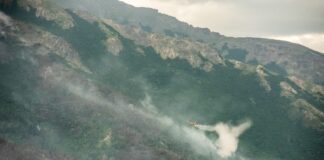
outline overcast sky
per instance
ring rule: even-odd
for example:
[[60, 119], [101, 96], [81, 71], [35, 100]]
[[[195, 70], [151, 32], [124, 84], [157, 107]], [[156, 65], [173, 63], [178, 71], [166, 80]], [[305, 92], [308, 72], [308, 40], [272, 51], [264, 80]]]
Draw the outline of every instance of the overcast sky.
[[180, 20], [187, 22], [195, 26], [203, 27], [207, 27], [212, 30], [228, 36], [236, 36], [243, 37], [247, 36], [272, 38], [286, 40], [302, 44], [318, 51], [324, 52], [324, 0], [120, 0], [135, 6], [146, 7], [158, 9], [161, 13], [165, 13], [169, 15], [174, 16]]

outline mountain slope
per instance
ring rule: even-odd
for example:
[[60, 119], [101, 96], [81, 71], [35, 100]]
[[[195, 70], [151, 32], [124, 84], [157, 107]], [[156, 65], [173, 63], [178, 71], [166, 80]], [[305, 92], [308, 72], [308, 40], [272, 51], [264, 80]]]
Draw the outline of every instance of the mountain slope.
[[[182, 39], [185, 38], [204, 43], [208, 46], [208, 50], [213, 50], [226, 57], [250, 64], [260, 64], [264, 66], [268, 69], [286, 75], [297, 77], [302, 80], [308, 81], [312, 83], [323, 85], [324, 74], [323, 70], [324, 66], [324, 56], [320, 53], [307, 48], [300, 45], [281, 41], [257, 38], [239, 38], [227, 37], [211, 31], [209, 29], [197, 28], [179, 21], [172, 17], [160, 13], [156, 10], [145, 8], [137, 8], [115, 0], [98, 0], [94, 1], [90, 0], [86, 0], [76, 1], [72, 0], [70, 1], [58, 1], [58, 4], [66, 8], [69, 8], [77, 10], [87, 11], [96, 16], [112, 20], [120, 25], [127, 27], [135, 27], [145, 32], [158, 34]], [[135, 41], [136, 37], [129, 37]]]
[[[43, 154], [50, 159], [64, 155], [68, 158], [82, 159], [222, 159], [211, 144], [217, 136], [211, 133], [205, 134], [191, 127], [187, 122], [193, 120], [206, 124], [213, 124], [221, 121], [236, 124], [247, 118], [253, 121], [253, 127], [241, 136], [238, 150], [230, 159], [322, 159], [324, 155], [322, 149], [324, 145], [323, 132], [323, 96], [303, 83], [299, 85], [287, 77], [272, 72], [259, 65], [252, 65], [217, 56], [217, 61], [194, 51], [187, 53], [192, 56], [183, 56], [186, 47], [178, 48], [176, 56], [165, 57], [167, 52], [163, 52], [163, 46], [157, 46], [161, 38], [139, 43], [126, 37], [118, 26], [105, 19], [67, 10], [57, 9], [55, 18], [46, 18], [56, 6], [48, 1], [45, 6], [42, 1], [31, 0], [24, 3], [18, 3], [0, 15], [0, 26], [2, 33], [0, 43], [0, 110], [0, 136], [9, 141], [9, 145], [14, 144], [18, 146], [17, 153], [28, 155], [32, 152], [24, 152], [25, 145], [33, 145], [33, 152]], [[204, 48], [204, 44], [185, 39], [173, 39], [167, 36], [167, 40], [175, 43]], [[67, 28], [59, 19], [64, 19], [74, 23]], [[165, 48], [174, 48], [173, 43], [166, 43]], [[38, 16], [39, 6], [43, 11], [43, 16]], [[140, 33], [144, 37], [151, 37], [146, 33]], [[1, 153], [8, 148], [0, 147]], [[130, 29], [129, 33], [138, 34]], [[5, 153], [3, 156], [14, 157]], [[208, 69], [203, 67], [208, 63]], [[201, 64], [197, 68], [194, 64]]]

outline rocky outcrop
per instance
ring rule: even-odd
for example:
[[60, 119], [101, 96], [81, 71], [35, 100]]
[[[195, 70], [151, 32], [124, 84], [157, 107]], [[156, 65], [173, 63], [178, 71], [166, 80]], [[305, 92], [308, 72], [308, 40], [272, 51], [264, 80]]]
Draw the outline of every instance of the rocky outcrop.
[[196, 41], [190, 39], [165, 36], [161, 34], [144, 32], [139, 28], [135, 26], [124, 26], [114, 22], [114, 21], [108, 19], [104, 19], [103, 22], [114, 27], [116, 29], [124, 36], [133, 40], [140, 45], [153, 47], [160, 56], [164, 59], [173, 59], [178, 58], [187, 60], [191, 65], [192, 67], [196, 68], [200, 68], [204, 70], [209, 71], [213, 68], [213, 65], [224, 65], [224, 61], [222, 57], [214, 50], [206, 44]]
[[100, 27], [101, 31], [105, 33], [106, 37], [106, 41], [104, 42], [104, 46], [105, 46], [108, 53], [112, 53], [114, 55], [119, 55], [119, 54], [123, 49], [123, 45], [121, 41], [119, 36], [111, 31], [106, 24], [102, 21], [100, 19], [89, 16], [89, 14], [87, 17], [85, 13], [80, 12], [84, 19], [85, 19], [91, 22], [97, 22], [99, 25], [99, 29]]
[[324, 87], [320, 85], [318, 85], [305, 81], [294, 76], [290, 76], [289, 79], [292, 81], [304, 91], [307, 92], [315, 97], [323, 103], [324, 103]]
[[105, 45], [107, 49], [107, 51], [112, 53], [114, 55], [119, 55], [119, 53], [123, 50], [123, 46], [121, 42], [118, 38], [119, 37], [111, 37], [107, 38]]
[[309, 127], [317, 130], [323, 132], [324, 130], [324, 113], [303, 99], [298, 99], [293, 102], [292, 102], [289, 110], [289, 114], [292, 119], [298, 120], [302, 120], [303, 124], [307, 127]]
[[282, 90], [281, 92], [281, 96], [282, 96], [290, 98], [294, 97], [297, 93], [298, 94], [296, 90], [290, 85], [286, 82], [282, 81], [284, 82], [280, 82], [280, 86]]
[[5, 27], [11, 27], [12, 26], [12, 22], [11, 18], [7, 16], [7, 15], [2, 12], [0, 12], [0, 25], [1, 29], [0, 27], [1, 32]]
[[35, 10], [36, 17], [39, 17], [48, 21], [52, 21], [64, 29], [68, 29], [74, 26], [73, 18], [63, 9], [59, 7], [58, 7], [50, 1], [48, 0], [18, 0], [18, 5], [27, 11]]
[[268, 92], [272, 91], [271, 90], [271, 87], [267, 80], [266, 81], [266, 77], [269, 75], [266, 73], [265, 72], [265, 68], [264, 70], [263, 66], [259, 65], [256, 67], [256, 72], [260, 82], [260, 85]]
[[281, 92], [281, 96], [285, 97], [290, 100], [292, 101], [290, 105], [287, 109], [289, 117], [293, 120], [297, 120], [301, 121], [304, 125], [305, 126], [319, 131], [322, 132], [324, 131], [324, 113], [315, 106], [311, 104], [306, 100], [298, 96], [299, 93], [290, 84], [286, 82], [281, 82], [280, 84]]
[[223, 52], [229, 52], [232, 50], [239, 50], [243, 52], [238, 54], [245, 57], [241, 61], [245, 63], [252, 63], [260, 64], [264, 66], [269, 70], [274, 71], [271, 65], [276, 65], [276, 68], [279, 68], [285, 72], [289, 76], [295, 76], [306, 81], [323, 85], [324, 73], [323, 69], [324, 67], [324, 56], [317, 52], [297, 44], [289, 43], [290, 42], [272, 40], [268, 39], [254, 38], [235, 38], [230, 37], [226, 38], [222, 38], [218, 43], [214, 43], [213, 46], [217, 48]]
[[82, 65], [80, 58], [77, 52], [63, 39], [43, 30], [40, 28], [33, 25], [25, 24], [26, 23], [16, 21], [15, 24], [16, 29], [17, 27], [17, 31], [14, 31], [6, 32], [6, 34], [17, 41], [22, 47], [31, 47], [37, 50], [34, 54], [42, 56], [50, 55], [51, 54], [55, 54], [67, 61], [70, 66], [76, 69], [78, 69], [88, 73], [90, 73], [90, 72], [86, 67]]
[[240, 61], [234, 60], [229, 60], [229, 61], [233, 66], [235, 68], [241, 71], [242, 71], [243, 74], [252, 74], [256, 73], [256, 66], [254, 65], [247, 64]]
[[0, 38], [6, 38], [8, 32], [11, 32], [17, 29], [11, 18], [4, 13], [0, 11]]

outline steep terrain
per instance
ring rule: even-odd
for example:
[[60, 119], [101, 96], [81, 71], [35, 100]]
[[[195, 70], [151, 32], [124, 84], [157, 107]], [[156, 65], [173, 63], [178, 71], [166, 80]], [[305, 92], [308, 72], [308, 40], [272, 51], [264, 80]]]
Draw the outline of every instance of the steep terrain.
[[[59, 0], [58, 4], [66, 8], [73, 8], [71, 9], [86, 11], [99, 17], [113, 20], [116, 23], [124, 27], [119, 29], [137, 28], [134, 30], [140, 30], [149, 34], [157, 34], [159, 38], [161, 36], [176, 39], [191, 39], [191, 41], [196, 41], [204, 44], [206, 50], [218, 53], [227, 58], [228, 58], [251, 64], [261, 64], [271, 71], [278, 72], [283, 75], [293, 76], [299, 79], [318, 84], [324, 85], [324, 55], [300, 45], [286, 42], [267, 39], [255, 38], [239, 38], [227, 37], [211, 31], [205, 28], [195, 28], [188, 24], [181, 22], [174, 18], [160, 13], [156, 10], [145, 8], [137, 8], [115, 0], [73, 0], [67, 1], [63, 0]], [[125, 34], [131, 39], [137, 40], [137, 36]], [[121, 29], [117, 31], [123, 32]], [[151, 41], [150, 37], [147, 41]]]
[[19, 0], [1, 4], [0, 25], [1, 32], [0, 49], [0, 156], [9, 159], [24, 157], [31, 159], [104, 159], [126, 160], [130, 159], [147, 160], [156, 159], [185, 160], [223, 159], [212, 144], [218, 135], [201, 132], [190, 126], [189, 121], [195, 121], [205, 124], [214, 124], [221, 121], [227, 124], [237, 124], [246, 118], [253, 122], [252, 127], [241, 136], [238, 151], [227, 159], [279, 159], [296, 160], [311, 159], [318, 160], [323, 159], [324, 134], [323, 91], [322, 86], [274, 72], [261, 65], [245, 63], [222, 55], [221, 51], [213, 50], [213, 45], [197, 41], [191, 38], [167, 36], [161, 33], [146, 32], [133, 26], [122, 25], [115, 21], [89, 14], [82, 11], [65, 10], [48, 0]]

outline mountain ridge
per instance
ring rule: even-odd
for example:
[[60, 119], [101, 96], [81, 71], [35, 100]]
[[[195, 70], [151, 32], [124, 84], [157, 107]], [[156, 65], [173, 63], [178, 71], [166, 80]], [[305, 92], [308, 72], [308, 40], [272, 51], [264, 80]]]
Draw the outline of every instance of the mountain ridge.
[[[137, 8], [122, 2], [116, 0], [104, 1], [98, 0], [95, 2], [87, 0], [78, 1], [78, 5], [74, 5], [73, 0], [71, 1], [57, 1], [60, 6], [76, 10], [86, 11], [96, 16], [113, 20], [114, 22], [127, 27], [133, 26], [138, 28], [144, 32], [159, 34], [169, 37], [182, 38], [188, 38], [199, 42], [209, 44], [211, 49], [213, 49], [217, 52], [221, 52], [221, 55], [225, 56], [229, 53], [235, 55], [239, 54], [242, 57], [246, 57], [246, 59], [237, 59], [241, 62], [255, 64], [260, 64], [271, 70], [275, 71], [278, 69], [283, 70], [291, 76], [295, 76], [303, 80], [318, 84], [323, 85], [324, 74], [323, 70], [324, 66], [324, 56], [318, 52], [302, 46], [298, 44], [282, 41], [258, 38], [241, 38], [227, 37], [211, 31], [207, 29], [196, 28], [184, 22], [181, 22], [174, 18], [157, 12], [157, 10]], [[224, 46], [228, 48], [227, 50], [223, 50]], [[128, 12], [119, 12], [122, 10]], [[96, 3], [101, 5], [96, 6]]]

